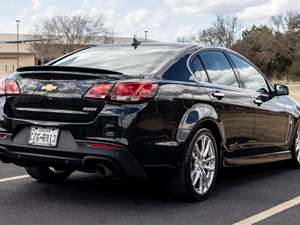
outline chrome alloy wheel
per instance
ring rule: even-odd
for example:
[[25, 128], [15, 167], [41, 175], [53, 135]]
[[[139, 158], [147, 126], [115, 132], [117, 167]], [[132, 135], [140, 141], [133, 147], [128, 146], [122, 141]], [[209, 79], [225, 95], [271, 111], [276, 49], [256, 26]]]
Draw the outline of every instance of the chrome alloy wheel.
[[191, 170], [191, 179], [194, 189], [198, 194], [203, 195], [209, 191], [211, 186], [213, 182], [216, 171], [216, 150], [213, 141], [210, 136], [205, 134], [201, 134], [198, 138], [194, 146], [192, 151]]
[[298, 163], [300, 164], [300, 126], [297, 131], [297, 133], [295, 141], [295, 156]]

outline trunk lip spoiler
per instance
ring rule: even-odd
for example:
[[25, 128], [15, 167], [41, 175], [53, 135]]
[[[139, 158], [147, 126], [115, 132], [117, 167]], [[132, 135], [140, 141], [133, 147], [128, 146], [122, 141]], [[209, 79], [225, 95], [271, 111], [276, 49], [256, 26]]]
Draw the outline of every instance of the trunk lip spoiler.
[[104, 76], [109, 78], [122, 79], [135, 79], [140, 78], [143, 76], [141, 75], [132, 75], [124, 74], [112, 71], [106, 70], [97, 69], [93, 68], [77, 67], [55, 66], [30, 66], [28, 67], [23, 67], [16, 69], [16, 73], [21, 75], [24, 74], [55, 74], [65, 74], [76, 75], [80, 75], [84, 76], [84, 75], [96, 77], [102, 77]]
[[33, 72], [38, 71], [40, 72], [45, 71], [49, 72], [51, 71], [56, 72], [54, 71], [61, 72], [70, 72], [89, 73], [106, 74], [119, 75], [123, 75], [123, 73], [109, 70], [103, 69], [92, 68], [86, 67], [79, 67], [61, 66], [48, 66], [44, 65], [46, 66], [31, 66], [18, 68], [16, 71], [19, 72]]

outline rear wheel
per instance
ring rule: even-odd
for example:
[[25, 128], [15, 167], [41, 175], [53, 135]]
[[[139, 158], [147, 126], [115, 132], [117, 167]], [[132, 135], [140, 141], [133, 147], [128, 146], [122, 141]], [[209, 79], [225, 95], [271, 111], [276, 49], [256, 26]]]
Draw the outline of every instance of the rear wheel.
[[27, 173], [33, 178], [39, 181], [44, 182], [58, 182], [62, 181], [66, 179], [71, 175], [73, 171], [66, 169], [61, 169], [52, 167], [48, 167], [47, 166], [43, 167], [30, 167], [26, 168]]
[[182, 164], [171, 179], [169, 186], [171, 192], [174, 196], [186, 201], [199, 201], [205, 199], [208, 195], [213, 189], [215, 184], [217, 174], [218, 166], [218, 154], [216, 142], [214, 137], [210, 130], [202, 128], [195, 134], [190, 144], [185, 152]]
[[300, 127], [299, 124], [295, 135], [293, 147], [292, 152], [292, 160], [294, 165], [298, 168], [300, 168]]

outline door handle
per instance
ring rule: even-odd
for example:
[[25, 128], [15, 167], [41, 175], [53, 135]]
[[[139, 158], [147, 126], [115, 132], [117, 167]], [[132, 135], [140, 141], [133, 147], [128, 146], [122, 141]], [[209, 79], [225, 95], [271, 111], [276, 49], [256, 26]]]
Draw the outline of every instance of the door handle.
[[220, 100], [224, 97], [224, 94], [220, 92], [214, 92], [213, 94], [212, 92], [212, 96]]
[[257, 104], [259, 106], [263, 103], [262, 100], [256, 99], [255, 98], [254, 103]]

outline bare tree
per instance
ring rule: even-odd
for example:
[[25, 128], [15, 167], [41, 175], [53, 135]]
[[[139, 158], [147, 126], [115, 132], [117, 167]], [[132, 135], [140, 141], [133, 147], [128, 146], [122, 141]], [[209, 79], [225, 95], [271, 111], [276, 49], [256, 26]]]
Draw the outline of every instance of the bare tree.
[[177, 37], [177, 42], [187, 43], [191, 42], [195, 42], [195, 37], [193, 36], [181, 36], [183, 37], [179, 36], [181, 37]]
[[202, 43], [209, 45], [214, 45], [229, 48], [231, 47], [236, 39], [236, 37], [238, 33], [242, 28], [242, 24], [238, 17], [234, 16], [217, 15], [215, 21], [213, 21], [212, 25], [206, 29], [199, 32], [197, 37], [195, 38], [197, 42]]
[[101, 13], [97, 16], [90, 16], [86, 14], [74, 15], [68, 15], [62, 14], [51, 17], [43, 19], [40, 23], [36, 25], [33, 32], [34, 36], [37, 41], [31, 46], [31, 51], [44, 63], [60, 55], [70, 52], [87, 45], [90, 45], [92, 41], [95, 43], [112, 43], [114, 40], [112, 31], [105, 27], [103, 15]]
[[292, 11], [288, 12], [285, 18], [286, 23], [289, 31], [295, 32], [299, 32], [300, 30], [300, 12], [298, 11]]
[[286, 30], [285, 15], [284, 17], [281, 13], [280, 15], [271, 16], [269, 20], [271, 22], [269, 22], [272, 29], [273, 30], [277, 33], [282, 33], [286, 32]]

